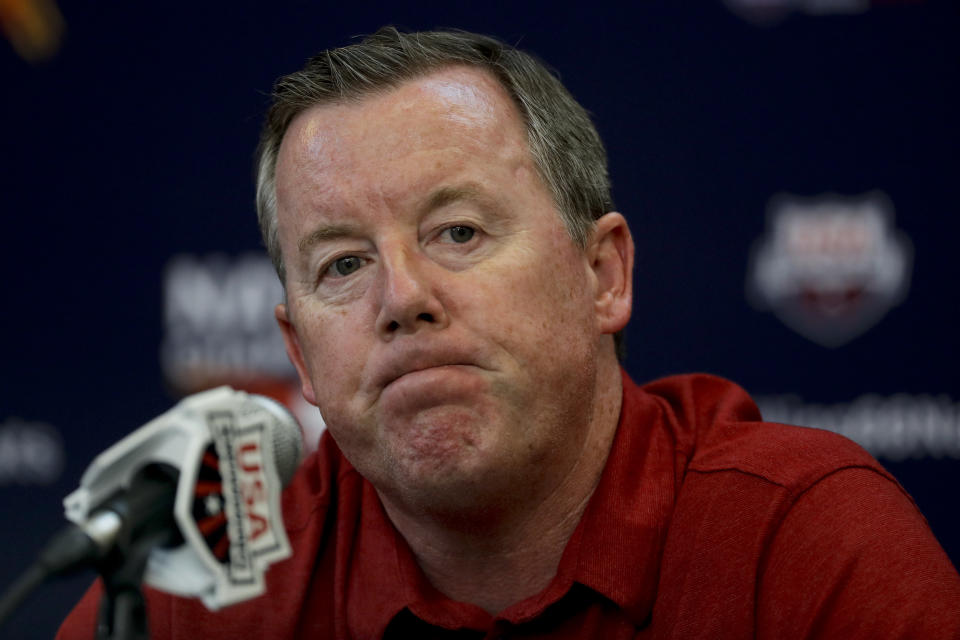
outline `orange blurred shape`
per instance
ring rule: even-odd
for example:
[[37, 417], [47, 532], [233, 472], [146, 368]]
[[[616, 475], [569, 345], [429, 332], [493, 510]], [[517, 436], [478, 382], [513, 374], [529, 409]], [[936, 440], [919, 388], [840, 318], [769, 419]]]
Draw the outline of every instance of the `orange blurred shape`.
[[62, 15], [53, 0], [0, 0], [0, 27], [18, 54], [27, 61], [36, 62], [51, 58], [59, 49], [65, 25]]

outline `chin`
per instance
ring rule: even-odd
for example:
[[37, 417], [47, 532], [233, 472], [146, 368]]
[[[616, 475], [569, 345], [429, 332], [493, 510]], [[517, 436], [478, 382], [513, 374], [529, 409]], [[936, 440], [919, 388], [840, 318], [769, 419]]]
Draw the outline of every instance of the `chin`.
[[474, 416], [468, 420], [418, 420], [398, 434], [404, 436], [393, 441], [387, 451], [389, 482], [401, 491], [419, 494], [438, 502], [447, 502], [451, 496], [454, 502], [469, 502], [471, 495], [482, 494], [492, 489], [505, 466], [504, 455], [496, 450], [496, 430], [490, 422]]

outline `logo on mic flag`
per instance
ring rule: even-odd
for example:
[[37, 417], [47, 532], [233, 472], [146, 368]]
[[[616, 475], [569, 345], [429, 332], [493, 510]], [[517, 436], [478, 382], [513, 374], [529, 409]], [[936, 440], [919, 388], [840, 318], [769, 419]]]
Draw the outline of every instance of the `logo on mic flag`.
[[240, 428], [233, 413], [226, 411], [213, 411], [208, 414], [208, 422], [218, 456], [222, 481], [223, 501], [229, 552], [226, 559], [218, 558], [225, 570], [232, 587], [242, 588], [261, 579], [266, 568], [273, 562], [289, 556], [289, 548], [281, 522], [277, 497], [271, 501], [270, 489], [280, 484], [275, 472], [270, 476], [270, 465], [265, 461], [272, 460], [272, 454], [264, 456], [264, 449], [270, 446], [263, 422], [259, 422]]

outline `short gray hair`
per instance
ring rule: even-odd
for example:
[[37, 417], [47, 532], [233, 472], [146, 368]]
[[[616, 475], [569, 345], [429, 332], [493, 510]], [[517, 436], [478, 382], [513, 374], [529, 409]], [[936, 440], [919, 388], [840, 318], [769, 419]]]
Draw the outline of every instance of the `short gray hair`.
[[292, 120], [310, 107], [321, 104], [340, 103], [387, 91], [403, 82], [449, 66], [466, 65], [490, 72], [501, 84], [519, 110], [526, 127], [530, 151], [542, 180], [548, 187], [573, 241], [583, 249], [596, 219], [613, 209], [605, 148], [586, 110], [574, 99], [554, 74], [533, 56], [491, 37], [458, 30], [404, 33], [388, 25], [358, 43], [324, 51], [308, 60], [303, 69], [280, 78], [274, 85], [271, 103], [261, 134], [258, 150], [257, 211], [263, 239], [281, 281], [285, 284], [285, 268], [279, 247], [275, 171], [282, 140]]

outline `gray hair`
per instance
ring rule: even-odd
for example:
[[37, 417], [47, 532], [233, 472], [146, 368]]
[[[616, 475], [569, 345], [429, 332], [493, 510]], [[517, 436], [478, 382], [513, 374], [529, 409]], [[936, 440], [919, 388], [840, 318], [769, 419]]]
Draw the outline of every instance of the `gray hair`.
[[275, 171], [281, 142], [292, 120], [305, 110], [318, 104], [341, 103], [389, 90], [403, 82], [452, 65], [467, 65], [489, 72], [498, 80], [518, 108], [525, 124], [530, 151], [541, 178], [548, 187], [573, 241], [583, 249], [596, 219], [613, 209], [605, 148], [589, 116], [553, 74], [534, 57], [494, 38], [458, 30], [404, 33], [389, 25], [355, 44], [325, 51], [309, 59], [304, 69], [280, 78], [274, 85], [272, 100], [261, 134], [258, 152], [257, 205], [259, 222], [265, 245], [281, 280], [285, 284], [285, 270], [278, 239]]

